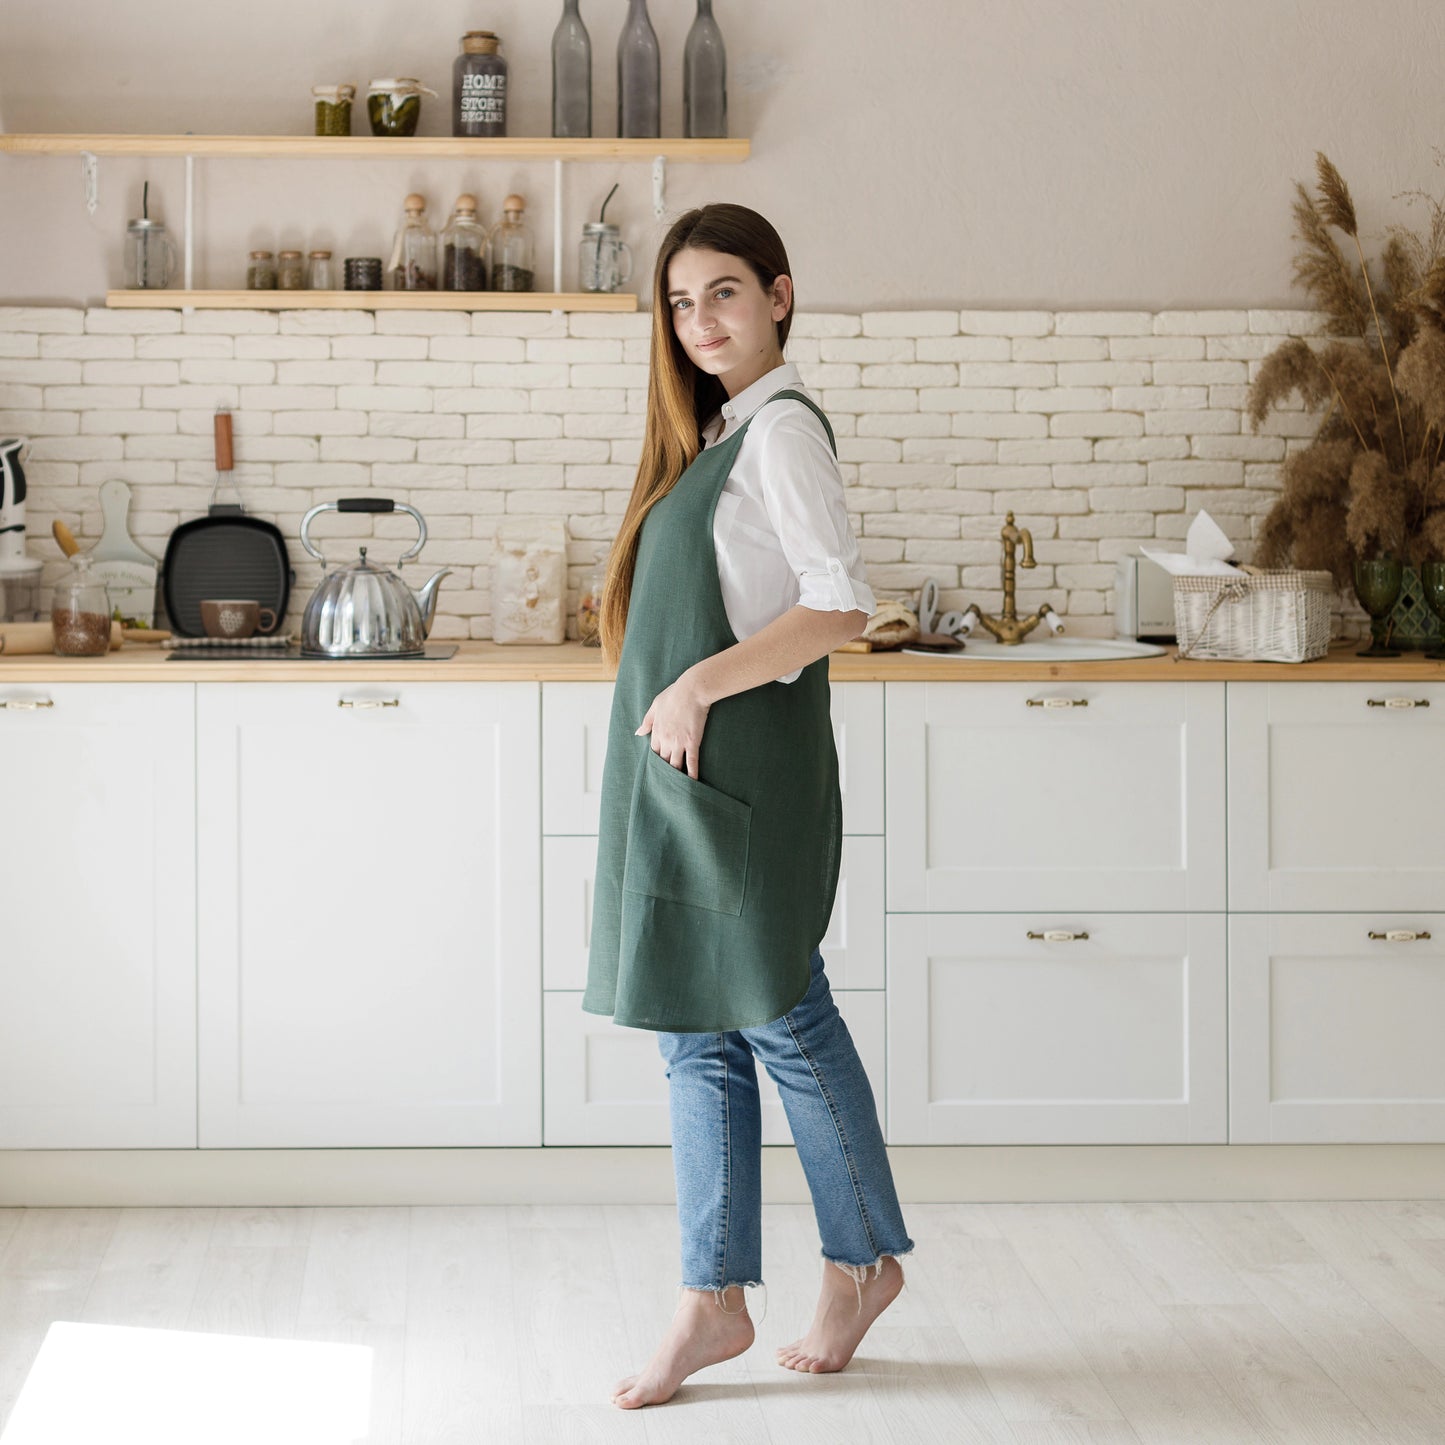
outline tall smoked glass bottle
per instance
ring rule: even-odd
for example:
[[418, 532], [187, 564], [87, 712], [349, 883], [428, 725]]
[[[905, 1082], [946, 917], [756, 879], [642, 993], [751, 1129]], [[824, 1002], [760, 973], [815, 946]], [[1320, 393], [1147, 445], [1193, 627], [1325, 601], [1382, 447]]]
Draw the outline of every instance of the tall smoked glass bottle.
[[618, 74], [618, 137], [660, 137], [660, 51], [658, 41], [648, 16], [646, 0], [629, 0], [628, 15], [619, 39], [617, 56]]
[[589, 34], [580, 16], [578, 0], [564, 0], [564, 10], [552, 38], [552, 136], [557, 137], [590, 137], [592, 133], [591, 47]]
[[683, 85], [684, 135], [689, 138], [727, 137], [726, 60], [722, 35], [712, 13], [712, 0], [697, 0], [697, 13], [685, 44]]

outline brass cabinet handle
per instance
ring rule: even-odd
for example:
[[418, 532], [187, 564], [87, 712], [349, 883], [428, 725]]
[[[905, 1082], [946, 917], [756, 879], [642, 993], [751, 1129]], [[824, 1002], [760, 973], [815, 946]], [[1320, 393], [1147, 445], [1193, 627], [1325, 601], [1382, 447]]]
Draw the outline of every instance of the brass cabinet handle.
[[54, 700], [47, 698], [41, 699], [0, 699], [0, 708], [13, 710], [28, 711], [44, 708], [48, 709], [54, 707]]
[[338, 708], [365, 710], [399, 706], [399, 698], [391, 698], [389, 699], [338, 699]]
[[1088, 700], [1060, 697], [1048, 697], [1043, 699], [1029, 698], [1024, 701], [1027, 707], [1059, 708], [1088, 707]]
[[1366, 698], [1366, 706], [1371, 707], [1383, 707], [1391, 709], [1410, 709], [1420, 707], [1428, 708], [1430, 704], [1430, 699], [1413, 699], [1405, 697], [1390, 697], [1383, 699]]
[[1424, 930], [1395, 929], [1382, 932], [1367, 929], [1367, 938], [1374, 940], [1382, 940], [1394, 942], [1403, 942], [1421, 940], [1429, 940], [1431, 936], [1430, 932]]
[[1026, 938], [1031, 939], [1041, 939], [1047, 941], [1063, 941], [1086, 940], [1090, 937], [1088, 931], [1075, 931], [1064, 929], [1049, 929], [1041, 932], [1030, 930], [1026, 931]]

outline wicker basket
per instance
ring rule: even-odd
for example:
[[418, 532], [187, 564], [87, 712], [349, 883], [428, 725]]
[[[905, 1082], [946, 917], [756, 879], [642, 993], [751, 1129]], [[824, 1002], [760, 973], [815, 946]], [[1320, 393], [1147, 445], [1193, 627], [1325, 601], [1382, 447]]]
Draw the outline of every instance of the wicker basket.
[[1329, 570], [1267, 570], [1245, 567], [1243, 576], [1176, 575], [1172, 583], [1178, 649], [1175, 660], [1185, 658], [1301, 662], [1324, 656], [1328, 649], [1334, 581]]

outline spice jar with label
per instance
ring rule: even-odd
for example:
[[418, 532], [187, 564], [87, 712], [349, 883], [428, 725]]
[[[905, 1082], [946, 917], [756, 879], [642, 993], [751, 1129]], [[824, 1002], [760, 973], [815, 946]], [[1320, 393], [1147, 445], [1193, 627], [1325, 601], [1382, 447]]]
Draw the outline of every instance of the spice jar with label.
[[314, 250], [309, 253], [306, 283], [307, 289], [323, 291], [336, 289], [335, 273], [331, 250]]
[[510, 517], [498, 522], [493, 556], [492, 585], [493, 640], [498, 643], [560, 643], [565, 640], [566, 532], [562, 519], [554, 517]]
[[352, 83], [339, 85], [317, 86], [312, 87], [315, 116], [315, 134], [319, 136], [349, 136], [351, 132], [351, 110], [356, 88]]
[[519, 194], [508, 195], [503, 204], [503, 217], [492, 230], [489, 238], [492, 289], [496, 291], [529, 292], [533, 289], [533, 236], [523, 217], [525, 202]]
[[500, 41], [494, 31], [467, 31], [461, 40], [461, 52], [453, 63], [453, 135], [460, 137], [506, 136], [507, 61], [498, 53]]
[[437, 237], [425, 218], [425, 200], [419, 193], [406, 196], [404, 204], [404, 218], [396, 233], [388, 270], [393, 290], [416, 291], [437, 289]]
[[442, 252], [440, 289], [446, 291], [481, 291], [487, 289], [486, 253], [488, 241], [486, 228], [477, 220], [477, 200], [472, 194], [462, 194], [457, 199], [454, 213], [441, 235]]
[[302, 254], [299, 250], [287, 250], [279, 253], [277, 269], [277, 288], [283, 290], [291, 290], [304, 289], [305, 275]]
[[267, 290], [276, 289], [277, 279], [273, 253], [268, 250], [259, 250], [250, 252], [246, 276], [246, 290]]
[[436, 97], [437, 92], [423, 85], [415, 78], [401, 77], [372, 80], [368, 89], [367, 105], [371, 130], [374, 135], [402, 137], [415, 135], [419, 120], [421, 95]]
[[65, 656], [103, 655], [109, 651], [111, 635], [111, 610], [106, 586], [91, 572], [92, 559], [87, 552], [74, 556], [71, 570], [54, 588], [51, 616], [54, 654]]

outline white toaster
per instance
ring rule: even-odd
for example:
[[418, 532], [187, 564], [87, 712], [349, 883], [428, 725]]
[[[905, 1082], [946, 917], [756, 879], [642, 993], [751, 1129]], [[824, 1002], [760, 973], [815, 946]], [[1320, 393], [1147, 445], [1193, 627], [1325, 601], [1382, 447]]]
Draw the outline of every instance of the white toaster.
[[1176, 641], [1172, 575], [1152, 560], [1141, 555], [1123, 555], [1116, 560], [1114, 615], [1116, 636], [1149, 641]]

